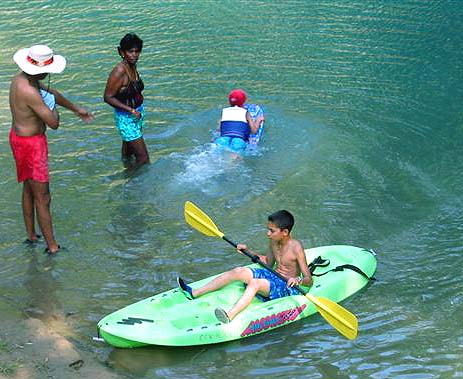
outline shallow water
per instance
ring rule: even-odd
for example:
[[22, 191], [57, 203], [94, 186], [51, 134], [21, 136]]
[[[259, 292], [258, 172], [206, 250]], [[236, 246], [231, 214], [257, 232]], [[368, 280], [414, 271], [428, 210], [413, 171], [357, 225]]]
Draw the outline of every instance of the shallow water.
[[[262, 1], [180, 1], [145, 3], [134, 1], [39, 1], [27, 2], [2, 1], [0, 78], [0, 183], [3, 195], [0, 199], [0, 298], [29, 315], [45, 320], [57, 313], [66, 315], [76, 334], [73, 341], [119, 372], [131, 377], [208, 377], [401, 378], [463, 378], [462, 288], [462, 159], [462, 9], [458, 1], [288, 1], [278, 4]], [[221, 345], [177, 349], [161, 347], [121, 351], [92, 341], [99, 318], [127, 304], [173, 287], [177, 274], [194, 281], [247, 262], [222, 241], [206, 237], [186, 226], [181, 210], [186, 199], [195, 202], [232, 238], [262, 252], [266, 246], [264, 223], [268, 214], [281, 207], [292, 211], [297, 219], [294, 234], [308, 246], [347, 244], [373, 248], [378, 254], [377, 282], [344, 303], [360, 320], [360, 337], [354, 342], [345, 340], [317, 316], [259, 336]], [[20, 186], [15, 182], [14, 167], [7, 140], [11, 120], [8, 108], [8, 85], [16, 69], [11, 58], [16, 49], [44, 41], [69, 60], [64, 74], [52, 76], [51, 83], [75, 101], [95, 112], [94, 124], [81, 124], [70, 112], [61, 111], [62, 127], [49, 133], [54, 222], [58, 241], [68, 249], [51, 261], [42, 254], [43, 244], [33, 249], [20, 243], [24, 236], [20, 204]], [[138, 67], [145, 84], [148, 125], [145, 136], [153, 163], [134, 175], [126, 174], [119, 159], [120, 141], [114, 129], [111, 110], [101, 99], [107, 75], [117, 60], [116, 45], [126, 31], [136, 31], [146, 43]], [[246, 89], [252, 102], [263, 104], [267, 117], [265, 139], [256, 152], [238, 160], [215, 151], [209, 142], [228, 91], [236, 86]]]

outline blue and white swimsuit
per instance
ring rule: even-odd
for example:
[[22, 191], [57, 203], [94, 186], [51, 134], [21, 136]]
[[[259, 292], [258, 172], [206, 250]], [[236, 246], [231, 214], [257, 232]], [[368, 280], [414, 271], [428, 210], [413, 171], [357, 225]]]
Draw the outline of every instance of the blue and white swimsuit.
[[287, 286], [287, 282], [282, 279], [270, 271], [266, 269], [258, 268], [251, 268], [252, 273], [254, 278], [259, 279], [265, 279], [269, 281], [270, 285], [270, 289], [269, 296], [265, 297], [260, 295], [258, 297], [265, 301], [269, 300], [273, 300], [279, 298], [287, 296], [300, 294], [296, 288]]

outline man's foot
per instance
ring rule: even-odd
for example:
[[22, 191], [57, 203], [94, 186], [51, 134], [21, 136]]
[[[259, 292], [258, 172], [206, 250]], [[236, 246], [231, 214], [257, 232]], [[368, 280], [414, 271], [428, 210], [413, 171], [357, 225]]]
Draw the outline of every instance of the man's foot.
[[194, 299], [194, 297], [192, 293], [192, 288], [186, 284], [182, 278], [178, 277], [177, 276], [177, 281], [179, 288], [180, 288], [187, 299], [192, 300]]
[[226, 324], [230, 323], [231, 321], [227, 313], [221, 308], [219, 307], [215, 309], [215, 315], [220, 322]]
[[41, 235], [36, 234], [35, 237], [36, 238], [28, 238], [23, 242], [26, 244], [32, 245], [36, 243], [41, 239]]
[[59, 245], [57, 245], [57, 248], [53, 250], [49, 248], [46, 248], [44, 251], [44, 253], [48, 254], [49, 256], [53, 256], [55, 255], [61, 250], [61, 246]]

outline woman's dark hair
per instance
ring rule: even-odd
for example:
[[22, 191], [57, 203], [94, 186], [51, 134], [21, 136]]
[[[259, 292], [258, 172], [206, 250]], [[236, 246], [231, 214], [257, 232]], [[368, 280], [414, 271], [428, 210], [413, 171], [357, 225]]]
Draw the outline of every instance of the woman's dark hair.
[[118, 49], [120, 51], [127, 51], [133, 48], [138, 48], [141, 52], [143, 45], [143, 41], [134, 33], [127, 33], [120, 41], [120, 43]]
[[280, 210], [268, 216], [268, 221], [274, 224], [279, 228], [283, 230], [287, 229], [290, 233], [294, 225], [294, 219], [293, 215], [289, 212], [285, 210]]

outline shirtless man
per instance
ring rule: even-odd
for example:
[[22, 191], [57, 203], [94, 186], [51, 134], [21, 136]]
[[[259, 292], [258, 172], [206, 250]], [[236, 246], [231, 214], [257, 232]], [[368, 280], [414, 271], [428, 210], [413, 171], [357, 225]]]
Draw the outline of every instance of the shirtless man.
[[56, 130], [59, 126], [59, 115], [55, 104], [60, 105], [70, 110], [83, 120], [89, 123], [93, 118], [92, 114], [80, 107], [75, 105], [54, 89], [46, 88], [41, 82], [49, 73], [59, 73], [64, 70], [66, 63], [65, 58], [59, 55], [54, 55], [52, 50], [48, 46], [42, 45], [35, 45], [30, 48], [17, 51], [13, 58], [16, 63], [22, 71], [14, 76], [11, 82], [9, 100], [12, 117], [12, 125], [9, 136], [10, 144], [16, 164], [18, 182], [23, 182], [22, 207], [24, 220], [29, 243], [36, 243], [39, 237], [35, 230], [35, 212], [37, 216], [37, 221], [47, 245], [46, 252], [50, 254], [56, 254], [60, 248], [54, 236], [50, 208], [51, 197], [49, 187], [48, 150], [46, 134], [46, 126]]
[[[247, 284], [246, 289], [242, 296], [227, 312], [220, 307], [215, 310], [216, 317], [223, 323], [229, 323], [240, 312], [249, 305], [255, 295], [259, 294], [268, 300], [301, 293], [294, 287], [301, 284], [307, 286], [312, 285], [312, 277], [308, 267], [302, 243], [290, 235], [294, 222], [292, 214], [285, 210], [281, 210], [269, 215], [267, 225], [267, 236], [270, 240], [269, 251], [265, 256], [256, 254], [262, 262], [271, 267], [276, 264], [275, 270], [287, 279], [286, 282], [267, 269], [261, 268], [238, 267], [222, 274], [200, 288], [193, 288], [186, 284], [181, 278], [177, 278], [179, 286], [187, 298], [192, 299], [223, 287], [234, 281], [241, 281]], [[247, 250], [247, 246], [243, 244], [238, 244], [237, 251]]]

